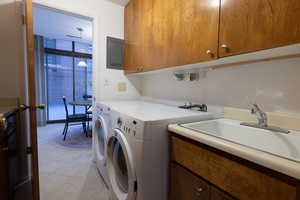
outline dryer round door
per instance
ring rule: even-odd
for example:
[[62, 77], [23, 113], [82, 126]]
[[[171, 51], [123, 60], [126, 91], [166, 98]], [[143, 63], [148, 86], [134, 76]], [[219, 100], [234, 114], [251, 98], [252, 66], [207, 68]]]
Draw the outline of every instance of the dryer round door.
[[97, 158], [98, 160], [104, 164], [105, 164], [107, 156], [107, 142], [109, 130], [107, 126], [107, 124], [101, 114], [95, 122], [95, 130], [94, 139]]
[[133, 159], [133, 155], [129, 144], [125, 136], [119, 129], [115, 129], [112, 135], [109, 139], [108, 144], [108, 149], [107, 165], [109, 177], [111, 184], [111, 194], [113, 195], [113, 199], [124, 200], [134, 200], [136, 197], [137, 182], [134, 165]]

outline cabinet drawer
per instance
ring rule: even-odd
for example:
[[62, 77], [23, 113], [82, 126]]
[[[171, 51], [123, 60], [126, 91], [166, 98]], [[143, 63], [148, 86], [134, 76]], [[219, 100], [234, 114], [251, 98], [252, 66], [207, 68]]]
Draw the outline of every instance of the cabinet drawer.
[[221, 191], [213, 187], [211, 187], [211, 198], [209, 199], [214, 200], [234, 200], [233, 198]]
[[172, 135], [172, 160], [191, 170], [192, 171], [233, 196], [239, 199], [246, 200], [267, 200], [271, 199], [282, 200], [295, 200], [297, 197], [297, 187], [284, 182], [278, 179], [265, 174], [249, 166], [239, 163], [239, 162], [202, 147], [202, 145], [198, 145]]
[[170, 200], [200, 200], [198, 199], [205, 200], [209, 200], [210, 198], [210, 189], [209, 185], [193, 174], [179, 165], [172, 163], [171, 168], [171, 196]]

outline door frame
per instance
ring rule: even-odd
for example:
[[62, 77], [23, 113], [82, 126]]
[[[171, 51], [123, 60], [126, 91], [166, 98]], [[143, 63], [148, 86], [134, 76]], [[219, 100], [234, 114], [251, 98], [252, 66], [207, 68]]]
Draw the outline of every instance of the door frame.
[[26, 36], [26, 50], [25, 54], [27, 57], [27, 62], [28, 84], [28, 91], [29, 105], [30, 127], [30, 140], [31, 144], [30, 151], [31, 156], [32, 186], [32, 194], [33, 200], [40, 200], [39, 177], [38, 154], [37, 131], [36, 107], [36, 103], [35, 72], [35, 65], [34, 44], [33, 21], [33, 9], [32, 0], [24, 0], [24, 4], [25, 12], [24, 20]]

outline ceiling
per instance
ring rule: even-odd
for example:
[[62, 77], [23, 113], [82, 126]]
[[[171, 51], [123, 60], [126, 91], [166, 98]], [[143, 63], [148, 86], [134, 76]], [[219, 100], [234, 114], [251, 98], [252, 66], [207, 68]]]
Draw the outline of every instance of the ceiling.
[[[54, 39], [61, 39], [77, 41], [81, 42], [92, 43], [92, 34], [93, 30], [92, 26], [92, 20], [88, 18], [83, 17], [74, 15], [69, 13], [65, 13], [60, 11], [44, 7], [36, 5], [34, 5], [33, 10], [34, 33], [37, 35], [40, 35]], [[70, 38], [65, 35], [69, 35], [80, 36], [80, 32], [76, 29], [78, 27], [83, 29], [82, 35], [82, 39]]]

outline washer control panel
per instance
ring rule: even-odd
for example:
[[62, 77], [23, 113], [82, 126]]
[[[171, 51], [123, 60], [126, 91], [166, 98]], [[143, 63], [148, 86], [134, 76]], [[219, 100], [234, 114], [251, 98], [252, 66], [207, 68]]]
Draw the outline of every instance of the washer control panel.
[[142, 139], [143, 137], [143, 129], [144, 127], [143, 123], [134, 119], [131, 119], [119, 117], [117, 120], [117, 124], [118, 126], [123, 132], [124, 133], [137, 138]]

